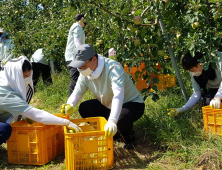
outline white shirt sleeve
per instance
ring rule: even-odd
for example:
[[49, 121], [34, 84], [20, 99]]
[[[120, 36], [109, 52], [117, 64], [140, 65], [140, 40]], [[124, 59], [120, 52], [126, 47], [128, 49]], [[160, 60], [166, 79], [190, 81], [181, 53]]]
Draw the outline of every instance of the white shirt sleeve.
[[197, 92], [194, 91], [192, 95], [184, 106], [182, 107], [185, 111], [189, 109], [195, 105], [196, 104], [197, 104], [201, 97], [201, 91], [197, 91]]
[[[215, 96], [216, 97], [220, 98], [221, 100], [222, 98], [222, 81], [217, 92]], [[222, 73], [221, 72], [221, 74], [222, 74]]]
[[124, 98], [124, 87], [118, 87], [114, 89], [113, 88], [113, 93], [114, 95], [112, 101], [111, 112], [109, 118], [109, 120], [112, 120], [117, 123], [119, 118], [120, 112], [121, 112]]
[[74, 94], [73, 92], [68, 99], [67, 104], [69, 104], [74, 107], [77, 105], [80, 100], [81, 100], [82, 96]]
[[81, 38], [74, 38], [75, 47], [77, 47], [81, 45]]
[[34, 108], [32, 108], [22, 114], [24, 116], [28, 118], [37, 122], [42, 123], [48, 125], [65, 125], [65, 121], [63, 121], [67, 119], [60, 118], [43, 110], [41, 110]]
[[56, 75], [55, 74], [54, 67], [54, 64], [52, 60], [50, 60], [50, 65], [52, 74]]

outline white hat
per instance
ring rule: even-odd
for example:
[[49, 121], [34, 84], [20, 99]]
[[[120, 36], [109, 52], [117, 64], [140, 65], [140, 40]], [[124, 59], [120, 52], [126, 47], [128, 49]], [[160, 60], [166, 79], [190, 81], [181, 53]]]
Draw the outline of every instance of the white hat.
[[2, 32], [3, 34], [4, 30], [4, 29], [0, 27], [0, 32]]

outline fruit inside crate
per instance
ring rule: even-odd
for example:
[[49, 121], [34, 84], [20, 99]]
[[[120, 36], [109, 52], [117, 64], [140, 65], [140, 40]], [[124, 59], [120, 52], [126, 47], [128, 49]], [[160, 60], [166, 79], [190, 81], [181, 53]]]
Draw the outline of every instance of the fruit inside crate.
[[113, 164], [113, 138], [107, 138], [105, 137], [105, 133], [103, 129], [107, 121], [103, 118], [102, 118], [96, 117], [98, 118], [94, 118], [78, 119], [72, 120], [72, 122], [78, 125], [82, 128], [83, 132], [84, 133], [67, 133], [68, 128], [64, 127], [65, 140], [65, 144], [66, 164], [67, 170], [80, 169], [106, 169], [110, 168]]

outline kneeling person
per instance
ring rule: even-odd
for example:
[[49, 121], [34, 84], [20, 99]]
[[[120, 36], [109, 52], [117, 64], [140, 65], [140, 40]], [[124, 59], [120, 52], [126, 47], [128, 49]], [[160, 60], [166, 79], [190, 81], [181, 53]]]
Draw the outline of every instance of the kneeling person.
[[183, 69], [191, 71], [190, 72], [192, 85], [193, 87], [193, 93], [189, 100], [188, 99], [187, 103], [181, 108], [168, 109], [172, 111], [168, 114], [172, 116], [177, 116], [178, 114], [183, 112], [189, 109], [195, 105], [195, 103], [196, 105], [202, 96], [203, 98], [203, 106], [211, 105], [212, 107], [216, 109], [220, 108], [221, 101], [222, 97], [222, 84], [221, 86], [222, 78], [222, 52], [218, 51], [216, 53], [219, 58], [219, 59], [216, 64], [217, 65], [217, 69], [212, 68], [211, 63], [209, 66], [208, 70], [203, 70], [203, 67], [198, 60], [202, 58], [203, 58], [203, 54], [199, 52], [196, 52], [194, 57], [193, 58], [189, 52], [182, 57], [181, 62]]
[[32, 78], [32, 69], [31, 64], [25, 56], [21, 56], [21, 57], [8, 61], [4, 67], [4, 71], [0, 71], [0, 145], [8, 140], [11, 135], [12, 130], [10, 125], [13, 120], [16, 119], [16, 121], [20, 120], [22, 116], [41, 123], [48, 125], [59, 125], [66, 126], [70, 129], [74, 129], [78, 132], [80, 132], [81, 128], [74, 124], [69, 120], [57, 117], [45, 111], [37, 109], [29, 105], [29, 103], [34, 93]]
[[[105, 117], [108, 121], [104, 128], [107, 137], [114, 137], [115, 138], [122, 137], [125, 143], [125, 149], [132, 149], [135, 145], [135, 137], [133, 129], [133, 122], [137, 121], [143, 114], [145, 106], [143, 98], [133, 83], [129, 76], [124, 70], [122, 66], [117, 62], [111, 59], [102, 56], [96, 53], [91, 45], [83, 44], [74, 49], [73, 59], [69, 66], [76, 68], [78, 68], [79, 72], [81, 73], [79, 77], [75, 88], [68, 100], [67, 103], [74, 107], [75, 107], [87, 90], [90, 89], [94, 95], [96, 99], [89, 100], [81, 103], [79, 107], [79, 112], [82, 118], [93, 117]], [[119, 133], [117, 135], [117, 129]]]

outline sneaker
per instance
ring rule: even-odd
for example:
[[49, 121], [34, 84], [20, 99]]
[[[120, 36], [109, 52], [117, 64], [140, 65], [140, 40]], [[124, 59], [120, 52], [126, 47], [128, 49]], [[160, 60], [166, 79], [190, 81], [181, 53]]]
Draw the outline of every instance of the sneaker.
[[124, 145], [124, 148], [128, 150], [132, 149], [136, 149], [135, 148], [137, 145], [135, 141], [133, 141], [129, 143]]

